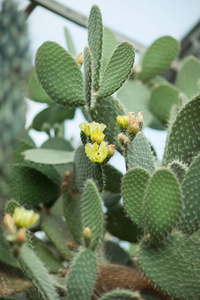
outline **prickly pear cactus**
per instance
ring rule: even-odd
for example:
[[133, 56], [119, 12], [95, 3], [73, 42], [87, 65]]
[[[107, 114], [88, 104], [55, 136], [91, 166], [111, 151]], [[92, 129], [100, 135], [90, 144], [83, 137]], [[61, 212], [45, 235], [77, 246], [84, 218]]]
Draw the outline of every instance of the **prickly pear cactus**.
[[1, 50], [0, 55], [0, 63], [1, 67], [0, 80], [0, 100], [1, 104], [0, 117], [1, 123], [0, 128], [0, 146], [1, 150], [0, 169], [0, 198], [8, 194], [8, 190], [7, 183], [10, 172], [10, 164], [12, 151], [16, 140], [22, 133], [25, 123], [25, 113], [26, 107], [24, 97], [25, 82], [30, 70], [30, 57], [27, 34], [26, 19], [23, 13], [18, 11], [17, 4], [11, 0], [3, 1], [0, 13], [0, 46]]
[[[171, 37], [161, 37], [149, 47], [140, 62], [140, 66], [133, 67], [134, 59], [134, 48], [130, 43], [124, 42], [118, 44], [113, 33], [108, 29], [103, 27], [102, 15], [98, 6], [94, 5], [91, 9], [88, 24], [88, 45], [84, 49], [83, 54], [76, 54], [72, 39], [67, 29], [65, 31], [69, 52], [54, 42], [46, 41], [37, 51], [35, 64], [28, 81], [27, 94], [32, 100], [47, 103], [48, 107], [34, 118], [32, 128], [39, 131], [45, 131], [48, 135], [48, 140], [38, 148], [27, 133], [18, 140], [13, 148], [12, 170], [9, 182], [9, 192], [11, 197], [7, 202], [3, 219], [3, 225], [0, 229], [0, 299], [7, 299], [65, 299], [69, 300], [118, 299], [156, 300], [160, 299], [199, 300], [200, 278], [199, 259], [200, 229], [199, 197], [200, 185], [199, 177], [200, 161], [200, 99], [197, 86], [199, 64], [196, 59], [190, 58], [184, 61], [178, 75], [177, 88], [158, 75], [168, 67], [179, 51], [179, 43]], [[0, 44], [5, 45], [7, 51], [2, 51], [3, 63], [3, 75], [0, 84], [7, 83], [6, 71], [11, 69], [14, 73], [7, 85], [3, 85], [2, 102], [6, 109], [2, 112], [9, 117], [13, 107], [20, 110], [21, 104], [9, 104], [11, 93], [6, 87], [15, 87], [15, 82], [21, 83], [28, 70], [22, 62], [26, 59], [26, 50], [20, 59], [8, 42], [12, 37], [14, 20], [18, 20], [18, 13], [13, 16], [17, 6], [10, 1], [4, 1], [1, 14], [0, 25], [9, 24], [8, 37], [4, 39], [0, 37]], [[158, 163], [155, 151], [142, 130], [146, 125], [161, 130], [167, 127], [168, 135], [163, 160]], [[74, 149], [70, 141], [65, 139], [64, 121], [73, 118], [77, 107], [83, 110], [86, 121], [79, 124], [81, 144]], [[116, 150], [120, 151], [126, 170], [124, 175], [111, 163]], [[8, 138], [13, 134], [4, 136], [2, 140], [8, 144]], [[183, 84], [187, 77], [187, 70], [192, 79]], [[120, 89], [117, 98], [112, 95]], [[14, 56], [18, 64], [15, 70]], [[195, 73], [190, 71], [194, 65]], [[126, 240], [126, 248], [122, 242]], [[11, 56], [13, 60], [6, 60]]]

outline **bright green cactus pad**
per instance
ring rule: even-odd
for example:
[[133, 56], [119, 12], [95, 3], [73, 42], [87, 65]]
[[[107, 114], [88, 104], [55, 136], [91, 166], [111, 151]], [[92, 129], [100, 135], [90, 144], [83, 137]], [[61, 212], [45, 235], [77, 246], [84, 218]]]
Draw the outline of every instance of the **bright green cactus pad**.
[[51, 149], [58, 150], [69, 151], [73, 151], [74, 149], [69, 141], [61, 137], [52, 137], [54, 138], [50, 138], [44, 142], [41, 146], [42, 149]]
[[96, 91], [99, 89], [100, 70], [101, 62], [102, 50], [103, 32], [103, 28], [101, 12], [98, 6], [97, 5], [93, 5], [91, 9], [89, 18], [88, 23], [88, 42], [92, 57], [92, 72], [93, 90]]
[[56, 102], [62, 106], [69, 107], [77, 107], [85, 105], [85, 104], [82, 73], [78, 65], [72, 56], [63, 48], [55, 42], [45, 42], [38, 50], [36, 56], [36, 72], [39, 80], [42, 86], [48, 95]]
[[85, 47], [84, 52], [84, 87], [85, 97], [86, 103], [89, 108], [91, 107], [91, 98], [92, 80], [92, 63], [90, 51], [88, 47]]
[[69, 230], [68, 230], [66, 222], [64, 221], [62, 217], [51, 214], [42, 214], [41, 222], [41, 226], [44, 231], [48, 237], [53, 243], [57, 249], [61, 254], [67, 261], [70, 261], [72, 257], [72, 253], [71, 252], [66, 244], [66, 242], [70, 240], [71, 238]]
[[137, 256], [139, 266], [147, 277], [154, 285], [156, 287], [171, 297], [183, 300], [199, 300], [199, 293], [200, 271], [199, 265], [200, 265], [199, 247], [200, 243], [200, 236], [198, 231], [190, 237], [182, 235], [181, 233], [175, 232], [161, 245], [157, 248], [151, 245], [148, 240], [144, 240], [141, 244]]
[[200, 96], [198, 96], [184, 106], [177, 116], [177, 117], [172, 126], [168, 135], [164, 155], [163, 160], [165, 164], [167, 164], [174, 160], [178, 159], [184, 163], [190, 164], [194, 157], [199, 153], [200, 149], [200, 141], [199, 137], [200, 127]]
[[152, 91], [150, 101], [150, 108], [153, 113], [159, 120], [163, 124], [166, 126], [168, 123], [172, 106], [173, 105], [180, 106], [180, 100], [179, 91], [173, 86], [165, 83], [155, 87]]
[[181, 217], [182, 209], [182, 200], [181, 189], [178, 180], [174, 174], [171, 170], [162, 168], [154, 172], [152, 176], [149, 180], [146, 189], [144, 197], [144, 213], [145, 227], [146, 233], [149, 233], [150, 235], [151, 242], [156, 245], [161, 242], [166, 235], [171, 232], [173, 228], [177, 225]]
[[88, 249], [83, 249], [82, 251], [77, 254], [71, 266], [68, 279], [67, 282], [67, 300], [87, 300], [91, 298], [95, 285], [96, 278], [97, 274], [97, 260], [95, 254], [92, 250]]
[[184, 179], [182, 184], [183, 198], [183, 216], [181, 229], [186, 233], [192, 234], [194, 232], [198, 230], [199, 230], [200, 226], [200, 155], [198, 155], [192, 163], [187, 171]]
[[117, 93], [117, 97], [122, 105], [124, 106], [125, 113], [134, 112], [135, 116], [136, 114], [137, 116], [138, 112], [143, 111], [144, 121], [144, 126], [147, 126], [151, 124], [154, 118], [153, 114], [152, 113], [149, 108], [150, 102], [150, 91], [145, 84], [138, 80], [128, 80]]
[[31, 280], [34, 285], [39, 291], [44, 299], [53, 300], [58, 300], [59, 298], [52, 284], [50, 276], [42, 263], [34, 252], [34, 251], [24, 244], [20, 249], [19, 260], [22, 269], [26, 275]]
[[130, 43], [126, 42], [121, 42], [117, 47], [111, 57], [105, 70], [101, 81], [99, 90], [97, 94], [97, 98], [99, 99], [101, 98], [105, 98], [111, 95], [119, 89], [126, 80], [130, 74], [133, 67], [135, 55], [134, 49], [132, 45]]
[[84, 191], [82, 196], [81, 203], [81, 208], [82, 218], [83, 228], [88, 227], [90, 228], [92, 235], [92, 237], [90, 243], [90, 248], [93, 250], [100, 247], [103, 240], [104, 232], [104, 221], [102, 205], [101, 201], [101, 197], [97, 188], [95, 184], [92, 180], [88, 180], [86, 183]]
[[136, 136], [133, 140], [128, 148], [126, 160], [127, 162], [128, 169], [136, 167], [139, 167], [145, 169], [150, 173], [154, 172], [155, 168], [154, 163], [154, 158], [155, 160], [153, 153], [151, 149], [151, 146], [149, 142], [143, 133], [144, 132], [138, 132]]
[[169, 67], [172, 62], [176, 57], [178, 55], [180, 46], [178, 41], [173, 38], [169, 36], [163, 36], [155, 41], [147, 50], [144, 55], [142, 63], [142, 70], [140, 74], [140, 79], [145, 82], [150, 79], [159, 74], [167, 68]]
[[124, 208], [131, 220], [137, 224], [138, 226], [143, 227], [144, 223], [144, 205], [143, 200], [146, 187], [150, 176], [149, 172], [144, 169], [137, 167], [135, 168], [129, 169], [125, 175], [124, 176], [122, 182], [122, 194], [123, 198]]
[[107, 229], [109, 233], [116, 237], [117, 237], [122, 240], [128, 241], [134, 243], [138, 242], [141, 238], [143, 234], [143, 230], [141, 229], [132, 221], [130, 219], [125, 212], [123, 207], [119, 204], [109, 208], [108, 209], [105, 216], [106, 225], [106, 229]]
[[192, 56], [189, 56], [183, 60], [180, 70], [178, 71], [177, 78], [177, 86], [188, 98], [190, 100], [196, 96], [200, 95], [200, 62], [196, 57]]
[[27, 94], [26, 96], [30, 99], [37, 102], [46, 103], [53, 103], [53, 101], [48, 95], [42, 87], [39, 81], [38, 80], [34, 67], [32, 67], [32, 69], [29, 78], [27, 90]]
[[67, 224], [67, 228], [68, 228], [74, 240], [78, 245], [82, 245], [83, 243], [83, 239], [82, 235], [83, 231], [82, 221], [81, 210], [80, 196], [74, 197], [73, 199], [73, 196], [67, 193], [64, 193], [63, 196], [63, 213]]
[[133, 292], [126, 290], [115, 290], [105, 294], [104, 296], [99, 299], [101, 300], [143, 300], [139, 292]]
[[103, 180], [101, 171], [100, 166], [90, 160], [87, 156], [85, 152], [85, 147], [81, 144], [76, 150], [75, 152], [74, 163], [75, 185], [79, 192], [83, 191], [85, 184], [88, 179], [93, 179], [94, 181], [97, 185], [99, 190], [101, 191], [103, 187]]
[[94, 122], [95, 121], [96, 122], [105, 124], [107, 126], [104, 132], [106, 136], [105, 139], [111, 144], [115, 144], [116, 148], [119, 152], [122, 152], [122, 148], [121, 145], [118, 140], [118, 135], [120, 132], [120, 130], [117, 124], [116, 120], [118, 115], [125, 115], [125, 113], [122, 106], [116, 98], [112, 97], [107, 97], [109, 98], [102, 98], [96, 105], [91, 112], [91, 116]]
[[55, 123], [61, 123], [68, 119], [73, 119], [75, 111], [74, 109], [68, 108], [58, 107], [57, 105], [53, 105], [47, 108], [46, 108], [38, 114], [37, 114], [33, 120], [32, 124], [32, 128], [38, 131], [44, 131], [45, 127], [45, 123], [47, 123], [51, 129]]

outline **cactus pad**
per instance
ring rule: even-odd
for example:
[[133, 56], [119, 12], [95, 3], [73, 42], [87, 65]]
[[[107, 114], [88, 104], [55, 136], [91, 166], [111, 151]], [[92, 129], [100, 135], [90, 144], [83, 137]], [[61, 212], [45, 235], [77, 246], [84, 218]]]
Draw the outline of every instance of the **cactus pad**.
[[154, 161], [154, 157], [153, 152], [152, 152], [150, 143], [142, 132], [138, 132], [136, 136], [133, 140], [128, 148], [126, 160], [127, 162], [128, 169], [136, 167], [144, 168], [145, 169], [150, 173], [151, 173], [155, 170]]
[[77, 107], [85, 105], [82, 74], [78, 65], [71, 55], [63, 48], [55, 42], [45, 42], [38, 50], [36, 56], [36, 72], [39, 80], [42, 86], [49, 96], [56, 102], [62, 106], [71, 107]]
[[92, 81], [92, 64], [90, 51], [88, 47], [85, 47], [84, 52], [84, 87], [85, 97], [86, 103], [89, 108], [91, 107], [91, 99]]
[[100, 69], [100, 64], [102, 53], [102, 48], [103, 32], [103, 28], [101, 12], [98, 6], [97, 5], [93, 5], [91, 9], [89, 18], [88, 23], [88, 42], [92, 57], [92, 80], [93, 90], [96, 91], [99, 89]]
[[124, 176], [122, 182], [122, 194], [123, 198], [124, 208], [128, 215], [134, 223], [136, 223], [138, 226], [143, 227], [144, 223], [144, 205], [143, 200], [145, 191], [150, 175], [147, 170], [137, 167], [136, 168], [130, 169], [127, 172]]
[[178, 72], [177, 77], [177, 86], [188, 98], [190, 100], [196, 96], [200, 95], [200, 88], [199, 84], [200, 76], [200, 62], [197, 58], [192, 56], [189, 56], [183, 60], [181, 67]]
[[144, 198], [144, 210], [145, 228], [146, 232], [150, 234], [150, 237], [153, 244], [157, 245], [178, 223], [181, 217], [182, 209], [182, 199], [180, 186], [178, 180], [174, 174], [171, 170], [162, 168], [154, 172], [147, 185]]
[[97, 262], [95, 254], [92, 250], [88, 249], [83, 249], [82, 251], [78, 253], [73, 261], [70, 269], [69, 276], [67, 282], [67, 300], [87, 300], [91, 298], [95, 284], [97, 273]]
[[176, 57], [178, 55], [180, 46], [178, 41], [173, 38], [169, 36], [163, 36], [155, 41], [147, 50], [144, 55], [142, 63], [142, 70], [140, 75], [140, 79], [145, 82], [150, 79], [159, 74], [167, 68], [169, 67], [172, 62]]
[[84, 191], [82, 197], [81, 202], [82, 220], [83, 224], [83, 228], [88, 227], [90, 228], [92, 235], [90, 246], [91, 249], [94, 250], [100, 246], [102, 242], [104, 234], [104, 222], [103, 213], [100, 194], [96, 186], [92, 180], [91, 179], [86, 182], [86, 183]]
[[197, 232], [190, 237], [185, 236], [180, 233], [175, 232], [161, 245], [157, 248], [151, 246], [148, 240], [144, 240], [141, 244], [137, 256], [139, 266], [147, 277], [154, 285], [156, 287], [166, 294], [174, 298], [185, 300], [191, 299], [195, 300], [199, 300], [199, 293], [200, 271], [199, 266], [200, 262], [199, 251], [199, 244], [200, 240], [199, 236], [199, 232]]
[[200, 141], [199, 137], [200, 123], [200, 117], [199, 119], [200, 111], [200, 96], [193, 98], [193, 100], [186, 104], [178, 114], [176, 119], [173, 124], [168, 135], [165, 150], [163, 159], [164, 163], [168, 164], [172, 161], [177, 159], [183, 162], [183, 163], [190, 164], [194, 157], [199, 153], [200, 149]]
[[187, 171], [184, 179], [182, 184], [183, 198], [183, 217], [181, 229], [186, 233], [192, 234], [194, 232], [200, 229], [200, 200], [199, 202], [200, 197], [200, 155], [198, 155], [194, 160]]
[[105, 70], [101, 81], [99, 90], [97, 94], [97, 98], [99, 99], [101, 98], [105, 98], [111, 95], [119, 89], [126, 80], [130, 74], [133, 67], [135, 55], [134, 49], [132, 45], [127, 42], [123, 42], [118, 45], [108, 63]]
[[162, 123], [166, 126], [168, 123], [170, 117], [170, 113], [172, 105], [180, 106], [180, 99], [178, 90], [173, 86], [165, 83], [158, 86], [152, 90], [150, 101], [150, 108], [153, 113], [158, 119]]

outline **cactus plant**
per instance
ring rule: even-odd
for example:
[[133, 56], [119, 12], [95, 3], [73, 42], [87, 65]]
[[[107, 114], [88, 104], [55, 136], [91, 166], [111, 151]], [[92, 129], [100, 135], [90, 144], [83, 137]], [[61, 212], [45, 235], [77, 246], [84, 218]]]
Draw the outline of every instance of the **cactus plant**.
[[[200, 228], [199, 199], [200, 184], [199, 180], [200, 150], [200, 98], [196, 81], [200, 79], [198, 61], [191, 57], [185, 60], [177, 78], [177, 87], [170, 84], [159, 75], [171, 62], [178, 53], [179, 43], [171, 37], [162, 37], [152, 44], [143, 56], [140, 68], [133, 68], [134, 58], [134, 47], [129, 43], [123, 42], [118, 45], [112, 32], [103, 27], [101, 12], [98, 6], [94, 5], [91, 9], [88, 26], [88, 45], [84, 50], [84, 69], [80, 68], [80, 60], [73, 58], [76, 54], [69, 32], [65, 29], [69, 52], [54, 42], [45, 42], [39, 49], [36, 56], [36, 64], [27, 83], [27, 95], [35, 101], [45, 102], [50, 106], [35, 117], [32, 127], [38, 130], [49, 132], [49, 139], [38, 149], [27, 133], [18, 140], [13, 150], [12, 170], [9, 180], [9, 192], [12, 199], [8, 199], [3, 220], [3, 226], [0, 230], [0, 266], [1, 270], [0, 295], [1, 299], [19, 299], [19, 291], [24, 299], [66, 299], [70, 300], [117, 299], [161, 299], [198, 300], [200, 284], [199, 257]], [[81, 107], [87, 120], [78, 125], [82, 144], [74, 149], [71, 144], [57, 129], [64, 120], [73, 118], [76, 107]], [[144, 125], [160, 129], [168, 128], [168, 135], [163, 160], [158, 162], [152, 147], [143, 131]], [[123, 157], [126, 170], [124, 175], [110, 161], [117, 149]], [[6, 0], [1, 13], [7, 15], [9, 11], [16, 7], [11, 0]], [[196, 68], [193, 77], [195, 84], [191, 81], [184, 83], [192, 67]], [[117, 100], [113, 95], [122, 86]], [[49, 129], [55, 129], [52, 137]], [[126, 240], [126, 248], [122, 242]], [[133, 102], [128, 98], [133, 96]], [[181, 101], [183, 94], [185, 101]]]

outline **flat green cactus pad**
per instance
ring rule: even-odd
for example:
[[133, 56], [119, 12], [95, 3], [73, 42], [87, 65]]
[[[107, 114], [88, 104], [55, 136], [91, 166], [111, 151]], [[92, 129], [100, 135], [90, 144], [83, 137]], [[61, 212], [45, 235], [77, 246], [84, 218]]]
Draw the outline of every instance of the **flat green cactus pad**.
[[88, 42], [92, 57], [92, 64], [93, 90], [97, 91], [99, 87], [100, 71], [101, 62], [102, 50], [103, 32], [103, 28], [101, 12], [98, 6], [97, 5], [93, 5], [91, 9], [89, 18], [88, 23]]
[[91, 107], [91, 100], [92, 82], [92, 61], [90, 51], [88, 47], [85, 47], [84, 52], [84, 87], [85, 97], [86, 103], [89, 108]]
[[187, 165], [184, 164], [178, 160], [175, 160], [173, 161], [168, 165], [173, 172], [174, 172], [178, 179], [180, 184], [182, 184], [182, 182], [186, 173], [187, 169]]
[[200, 149], [200, 141], [199, 137], [200, 123], [200, 96], [198, 96], [185, 105], [182, 109], [178, 114], [172, 126], [168, 135], [164, 155], [163, 160], [165, 164], [167, 164], [174, 160], [178, 159], [178, 160], [184, 162], [182, 163], [190, 164], [195, 156], [199, 153]]
[[144, 55], [142, 63], [142, 70], [140, 74], [140, 79], [145, 82], [150, 79], [159, 74], [167, 68], [169, 67], [172, 62], [178, 54], [180, 47], [180, 45], [178, 41], [173, 38], [169, 36], [163, 36], [155, 41], [147, 50]]
[[192, 56], [187, 56], [183, 61], [181, 67], [178, 72], [177, 77], [177, 86], [188, 98], [190, 100], [196, 96], [200, 95], [200, 87], [199, 83], [200, 79], [200, 62], [196, 57]]
[[143, 200], [145, 191], [150, 175], [147, 170], [137, 167], [135, 168], [129, 169], [125, 175], [124, 176], [122, 182], [122, 194], [123, 198], [124, 208], [131, 220], [137, 224], [138, 226], [143, 227], [144, 223], [144, 205]]
[[97, 94], [98, 99], [107, 97], [111, 95], [119, 89], [126, 80], [130, 74], [133, 67], [135, 55], [134, 49], [132, 45], [127, 42], [123, 42], [118, 45], [108, 63], [105, 70], [101, 81], [99, 90]]
[[122, 148], [121, 145], [118, 140], [118, 135], [120, 132], [120, 130], [117, 124], [116, 120], [118, 115], [125, 115], [125, 113], [122, 106], [117, 99], [111, 96], [112, 97], [104, 98], [97, 102], [95, 106], [92, 110], [91, 113], [92, 120], [96, 122], [105, 124], [107, 126], [104, 132], [106, 136], [105, 139], [111, 144], [115, 144], [116, 148], [119, 152], [122, 152]]
[[162, 124], [167, 125], [169, 121], [170, 113], [172, 106], [173, 105], [180, 106], [180, 100], [179, 91], [173, 86], [165, 83], [155, 87], [152, 91], [150, 101], [150, 108], [151, 110]]
[[85, 147], [81, 144], [76, 150], [75, 152], [74, 163], [75, 185], [76, 189], [80, 192], [82, 192], [85, 186], [86, 181], [89, 179], [93, 179], [93, 180], [97, 185], [99, 190], [102, 191], [103, 186], [103, 182], [102, 173], [99, 165], [98, 165], [90, 160], [87, 156], [85, 152]]
[[101, 74], [103, 74], [106, 67], [112, 55], [112, 54], [116, 48], [118, 44], [117, 40], [114, 33], [108, 28], [107, 27], [103, 27], [103, 43], [102, 52], [101, 69]]
[[198, 155], [192, 163], [189, 168], [185, 175], [185, 177], [182, 184], [183, 196], [183, 216], [182, 225], [181, 227], [184, 232], [187, 233], [191, 234], [196, 231], [200, 228], [200, 200], [199, 202], [200, 196], [200, 155]]
[[200, 271], [199, 267], [200, 263], [199, 249], [200, 239], [199, 231], [189, 237], [175, 231], [164, 243], [157, 248], [151, 246], [150, 242], [146, 239], [141, 243], [137, 256], [139, 266], [147, 277], [154, 285], [156, 287], [171, 297], [183, 300], [199, 300], [199, 293]]
[[126, 160], [127, 162], [128, 169], [136, 167], [144, 168], [145, 169], [150, 173], [152, 173], [155, 169], [155, 167], [154, 162], [155, 158], [151, 149], [151, 146], [149, 142], [145, 136], [143, 132], [138, 132], [136, 136], [133, 140], [128, 148]]
[[51, 98], [53, 100], [62, 106], [71, 107], [77, 107], [85, 105], [85, 104], [82, 73], [78, 65], [72, 56], [63, 48], [55, 42], [45, 42], [38, 50], [36, 56], [36, 72], [39, 80], [42, 86], [46, 92]]
[[95, 253], [92, 250], [88, 249], [84, 249], [78, 253], [75, 258], [71, 266], [68, 279], [67, 282], [67, 300], [87, 300], [91, 298], [95, 284], [97, 273], [97, 262]]
[[88, 227], [90, 228], [92, 236], [89, 247], [93, 250], [100, 247], [102, 243], [104, 234], [104, 221], [102, 205], [101, 201], [101, 197], [97, 188], [94, 182], [90, 179], [86, 182], [81, 201], [81, 210], [82, 216], [83, 228]]
[[146, 232], [150, 234], [151, 242], [156, 245], [161, 242], [164, 237], [177, 225], [181, 217], [182, 209], [182, 200], [181, 189], [178, 180], [174, 174], [171, 170], [162, 168], [155, 171], [150, 179], [149, 179], [145, 193], [144, 200], [144, 210], [145, 228]]

